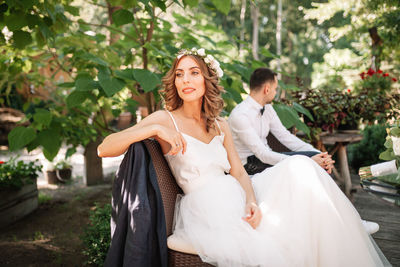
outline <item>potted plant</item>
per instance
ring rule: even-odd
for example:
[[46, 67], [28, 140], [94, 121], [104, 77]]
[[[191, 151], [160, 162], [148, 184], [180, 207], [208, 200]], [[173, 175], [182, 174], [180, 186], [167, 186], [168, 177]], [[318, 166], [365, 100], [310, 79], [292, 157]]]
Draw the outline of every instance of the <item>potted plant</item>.
[[52, 163], [48, 164], [47, 169], [45, 173], [45, 176], [48, 183], [49, 184], [65, 183], [71, 179], [72, 171], [72, 165], [68, 162], [66, 160], [63, 160], [59, 161], [54, 164]]
[[27, 215], [37, 208], [38, 204], [38, 193], [36, 183], [36, 178], [38, 177], [38, 173], [42, 168], [42, 166], [36, 162], [30, 162], [26, 163], [22, 161], [17, 161], [14, 157], [6, 162], [0, 160], [0, 196], [1, 194], [0, 203], [0, 228], [10, 224]]

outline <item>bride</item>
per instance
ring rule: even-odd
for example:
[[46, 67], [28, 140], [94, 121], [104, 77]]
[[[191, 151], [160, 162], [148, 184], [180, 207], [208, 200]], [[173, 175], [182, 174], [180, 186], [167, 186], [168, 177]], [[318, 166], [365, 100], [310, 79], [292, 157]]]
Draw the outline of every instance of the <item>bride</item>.
[[166, 111], [158, 111], [150, 115], [131, 128], [109, 135], [98, 148], [99, 157], [113, 157], [123, 154], [132, 143], [153, 137], [160, 143], [162, 150], [179, 185], [185, 194], [180, 201], [176, 213], [177, 219], [174, 234], [190, 242], [204, 261], [219, 266], [364, 266], [382, 266], [388, 263], [364, 229], [357, 211], [324, 170], [310, 158], [303, 156], [293, 156], [266, 170], [253, 176], [251, 180], [244, 169], [235, 148], [227, 122], [219, 116], [223, 106], [221, 95], [223, 89], [218, 82], [223, 73], [217, 61], [203, 49], [181, 50], [163, 81]]

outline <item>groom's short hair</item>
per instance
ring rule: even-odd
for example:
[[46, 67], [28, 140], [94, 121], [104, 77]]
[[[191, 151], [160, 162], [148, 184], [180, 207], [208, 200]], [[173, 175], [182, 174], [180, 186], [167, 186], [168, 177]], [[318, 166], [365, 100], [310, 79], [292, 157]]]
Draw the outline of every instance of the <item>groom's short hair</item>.
[[275, 76], [277, 76], [277, 73], [276, 73], [271, 70], [267, 68], [257, 68], [252, 74], [250, 78], [250, 90], [255, 91], [259, 91], [266, 82], [272, 82], [275, 80]]

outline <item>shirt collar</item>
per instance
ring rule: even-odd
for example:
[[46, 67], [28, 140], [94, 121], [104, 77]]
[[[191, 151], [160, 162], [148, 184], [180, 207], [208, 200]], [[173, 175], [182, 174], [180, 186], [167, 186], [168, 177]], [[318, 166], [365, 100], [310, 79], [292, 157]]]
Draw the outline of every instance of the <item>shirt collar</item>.
[[261, 105], [249, 95], [246, 99], [245, 101], [246, 101], [249, 106], [255, 109], [259, 110], [263, 108], [263, 106]]

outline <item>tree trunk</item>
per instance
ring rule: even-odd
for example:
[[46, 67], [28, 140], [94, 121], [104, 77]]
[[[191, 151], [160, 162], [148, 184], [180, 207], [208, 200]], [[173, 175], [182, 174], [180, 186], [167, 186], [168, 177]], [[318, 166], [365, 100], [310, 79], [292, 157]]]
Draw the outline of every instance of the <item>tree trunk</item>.
[[88, 145], [86, 145], [84, 154], [86, 175], [86, 185], [91, 186], [89, 185], [94, 185], [99, 184], [104, 182], [103, 170], [102, 165], [102, 160], [97, 154], [97, 149], [98, 145], [102, 142], [102, 138], [99, 136], [95, 141], [91, 141]]
[[[110, 26], [113, 23], [112, 14], [116, 11], [122, 8], [121, 6], [112, 6], [107, 0], [108, 14], [108, 22]], [[119, 34], [114, 33], [110, 31], [109, 32], [109, 43], [110, 45], [114, 43], [119, 40], [120, 37]]]
[[251, 13], [253, 25], [252, 47], [252, 49], [253, 59], [259, 60], [258, 52], [259, 48], [258, 43], [259, 23], [259, 7], [253, 2], [251, 2]]
[[242, 58], [243, 56], [244, 51], [243, 49], [243, 45], [245, 30], [245, 19], [246, 5], [246, 1], [248, 0], [242, 0], [240, 16], [240, 23], [241, 27], [240, 36], [240, 41], [241, 41], [239, 45], [239, 57]]
[[[277, 51], [276, 51], [279, 58], [277, 58], [277, 69], [278, 73], [277, 76], [278, 80], [281, 80], [282, 76], [281, 75], [281, 61], [280, 57], [282, 54], [282, 48], [281, 44], [282, 44], [281, 38], [282, 26], [282, 0], [278, 0], [277, 16], [276, 33], [276, 41]], [[277, 96], [279, 98], [285, 98], [285, 91], [281, 89], [279, 89]]]
[[373, 27], [368, 30], [371, 38], [372, 40], [372, 46], [371, 50], [372, 54], [371, 63], [371, 68], [375, 70], [376, 71], [380, 68], [382, 48], [383, 48], [383, 42], [378, 33], [376, 27]]

